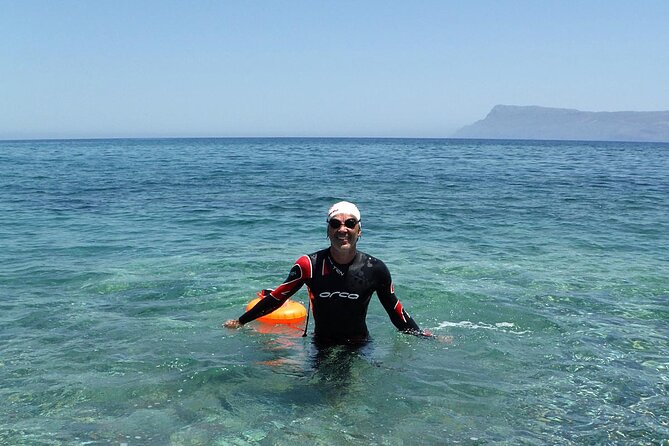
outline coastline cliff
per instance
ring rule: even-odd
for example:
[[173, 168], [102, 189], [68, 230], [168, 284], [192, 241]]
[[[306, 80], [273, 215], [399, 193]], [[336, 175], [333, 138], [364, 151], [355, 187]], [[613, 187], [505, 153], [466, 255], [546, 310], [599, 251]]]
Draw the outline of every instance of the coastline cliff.
[[531, 106], [496, 105], [484, 119], [462, 128], [452, 135], [457, 138], [562, 140], [637, 141], [640, 142], [669, 142], [669, 111], [641, 112], [591, 112], [567, 109]]

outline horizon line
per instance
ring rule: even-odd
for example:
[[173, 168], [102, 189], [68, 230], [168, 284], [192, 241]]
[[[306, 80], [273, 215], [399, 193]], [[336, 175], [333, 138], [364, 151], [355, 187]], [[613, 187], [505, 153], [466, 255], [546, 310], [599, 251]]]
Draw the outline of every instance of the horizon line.
[[117, 140], [134, 140], [138, 141], [155, 140], [203, 140], [264, 139], [310, 139], [373, 140], [440, 140], [463, 141], [493, 141], [510, 142], [517, 141], [528, 142], [532, 141], [541, 142], [604, 143], [627, 143], [660, 144], [669, 144], [669, 141], [648, 141], [626, 140], [597, 140], [575, 139], [548, 139], [526, 138], [488, 138], [460, 137], [398, 136], [154, 136], [142, 136], [126, 137], [119, 136], [115, 137], [70, 137], [34, 138], [14, 138], [4, 139], [0, 138], [0, 143], [23, 142], [46, 142], [69, 141], [94, 141]]

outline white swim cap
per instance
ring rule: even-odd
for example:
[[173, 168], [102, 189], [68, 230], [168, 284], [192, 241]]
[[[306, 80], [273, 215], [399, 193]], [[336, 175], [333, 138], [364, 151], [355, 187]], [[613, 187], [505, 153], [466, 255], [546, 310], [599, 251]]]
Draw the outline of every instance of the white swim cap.
[[345, 201], [340, 202], [336, 203], [329, 208], [327, 216], [327, 222], [336, 215], [341, 214], [346, 214], [353, 215], [359, 222], [361, 219], [361, 215], [359, 210], [355, 204]]

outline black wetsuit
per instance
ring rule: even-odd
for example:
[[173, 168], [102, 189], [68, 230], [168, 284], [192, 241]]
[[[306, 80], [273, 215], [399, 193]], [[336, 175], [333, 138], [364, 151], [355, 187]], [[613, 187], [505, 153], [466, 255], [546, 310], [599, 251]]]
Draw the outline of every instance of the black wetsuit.
[[323, 342], [359, 342], [367, 340], [369, 334], [365, 320], [371, 296], [375, 292], [394, 325], [400, 330], [417, 335], [426, 335], [404, 309], [395, 294], [390, 272], [382, 261], [364, 253], [358, 251], [352, 262], [346, 265], [338, 265], [331, 257], [328, 248], [298, 259], [293, 266], [288, 277], [283, 284], [273, 290], [263, 290], [262, 294], [264, 298], [255, 306], [239, 318], [240, 323], [245, 324], [276, 309], [305, 283], [308, 287], [315, 324], [315, 340]]

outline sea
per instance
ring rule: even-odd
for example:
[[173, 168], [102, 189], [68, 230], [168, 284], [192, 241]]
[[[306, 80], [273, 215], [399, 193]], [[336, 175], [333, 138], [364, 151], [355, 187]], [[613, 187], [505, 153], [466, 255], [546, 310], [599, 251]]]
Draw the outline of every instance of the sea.
[[[652, 143], [343, 138], [224, 138], [220, 139], [126, 139], [2, 141], [0, 149], [0, 445], [390, 445], [669, 445], [669, 144]], [[339, 199], [356, 202], [363, 216], [359, 249], [383, 260], [391, 271], [397, 295], [420, 327], [440, 336], [431, 340], [397, 332], [377, 298], [373, 296], [367, 318], [372, 340], [363, 347], [320, 348], [313, 343], [313, 319], [303, 337], [304, 324], [274, 326], [255, 321], [237, 330], [221, 327], [226, 320], [239, 317], [258, 290], [279, 286], [298, 257], [328, 247], [325, 218], [328, 207]], [[304, 287], [292, 299], [307, 304]]]

